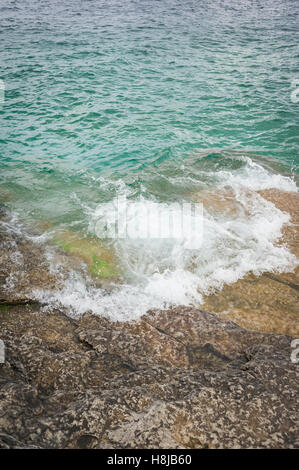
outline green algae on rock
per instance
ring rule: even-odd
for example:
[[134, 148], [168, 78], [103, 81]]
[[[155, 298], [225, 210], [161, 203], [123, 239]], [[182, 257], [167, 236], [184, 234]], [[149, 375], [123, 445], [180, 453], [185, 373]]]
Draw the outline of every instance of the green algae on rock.
[[91, 274], [100, 278], [110, 278], [115, 277], [119, 274], [117, 269], [116, 262], [111, 252], [97, 240], [91, 238], [83, 237], [76, 233], [67, 231], [69, 232], [56, 232], [53, 240], [54, 244], [58, 245], [62, 250], [84, 261], [88, 267]]

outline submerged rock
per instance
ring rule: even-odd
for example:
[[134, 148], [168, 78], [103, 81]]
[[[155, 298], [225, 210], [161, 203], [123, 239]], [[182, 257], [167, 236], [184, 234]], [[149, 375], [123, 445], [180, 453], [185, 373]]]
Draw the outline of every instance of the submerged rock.
[[62, 233], [56, 233], [53, 241], [65, 252], [76, 257], [83, 260], [88, 267], [91, 274], [97, 277], [106, 279], [109, 278], [113, 280], [117, 279], [118, 271], [115, 260], [110, 250], [102, 244], [97, 240], [85, 237], [81, 237], [74, 232], [67, 231]]
[[[217, 314], [223, 318], [234, 321], [243, 327], [263, 332], [281, 333], [299, 337], [298, 307], [299, 297], [299, 267], [292, 272], [282, 273], [265, 273], [259, 276], [251, 274], [230, 285], [225, 285], [221, 291], [205, 297], [202, 308]], [[289, 225], [284, 226], [282, 237], [277, 244], [281, 245], [286, 244], [290, 251], [299, 259], [299, 233], [298, 229], [299, 219], [299, 194], [294, 192], [288, 192], [273, 189], [260, 191], [260, 195], [272, 203], [280, 210], [290, 214], [291, 220]], [[237, 210], [237, 205], [230, 193], [224, 193], [208, 199], [209, 204], [216, 210], [222, 211], [229, 210]]]

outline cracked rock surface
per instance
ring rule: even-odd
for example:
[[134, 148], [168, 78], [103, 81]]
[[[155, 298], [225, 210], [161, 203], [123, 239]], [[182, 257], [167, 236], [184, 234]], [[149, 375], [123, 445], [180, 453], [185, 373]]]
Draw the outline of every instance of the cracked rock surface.
[[200, 310], [183, 307], [161, 312], [157, 311], [150, 312], [137, 323], [112, 323], [102, 318], [85, 314], [81, 320], [74, 321], [58, 311], [43, 312], [38, 305], [14, 305], [0, 311], [1, 335], [6, 347], [6, 362], [0, 366], [0, 447], [93, 448], [171, 448], [296, 447], [296, 421], [298, 382], [297, 365], [290, 361], [290, 338], [286, 336], [254, 333]]
[[[150, 311], [137, 322], [117, 323], [87, 313], [80, 319], [72, 319], [56, 308], [45, 311], [43, 306], [6, 289], [1, 289], [0, 322], [0, 338], [5, 342], [5, 362], [0, 365], [0, 448], [255, 448], [298, 448], [297, 432], [298, 402], [298, 365], [291, 362], [291, 336], [262, 333], [247, 330], [232, 322], [195, 308], [179, 307], [164, 311]], [[34, 282], [54, 282], [39, 258], [40, 254], [28, 242], [18, 243], [18, 249], [29, 268], [23, 281], [27, 287]], [[1, 251], [0, 278], [7, 279], [10, 267], [8, 262], [9, 246], [15, 240], [2, 236], [7, 248]]]

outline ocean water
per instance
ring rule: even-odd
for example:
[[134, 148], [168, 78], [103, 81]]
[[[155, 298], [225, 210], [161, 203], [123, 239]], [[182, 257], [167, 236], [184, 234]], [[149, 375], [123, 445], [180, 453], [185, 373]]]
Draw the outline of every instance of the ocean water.
[[[79, 315], [88, 310], [118, 320], [137, 318], [149, 308], [183, 304], [200, 305], [204, 296], [251, 273], [292, 271], [298, 262], [285, 244], [278, 244], [284, 227], [291, 218], [261, 196], [259, 190], [297, 191], [299, 143], [298, 120], [298, 99], [294, 93], [299, 74], [299, 2], [295, 0], [212, 0], [124, 0], [120, 1], [74, 0], [7, 0], [0, 2], [0, 78], [5, 86], [5, 98], [0, 110], [0, 200], [18, 220], [37, 228], [44, 236], [53, 270], [58, 269], [53, 262], [52, 249], [57, 245], [89, 265], [89, 274], [72, 272], [59, 291], [36, 291], [33, 295], [52, 304], [64, 305], [72, 314]], [[203, 202], [203, 230], [201, 247], [195, 250], [186, 248], [185, 240], [166, 240], [98, 239], [94, 229], [99, 220], [99, 204], [114, 202], [119, 196], [126, 197], [130, 205], [138, 202], [146, 208], [152, 202], [167, 205], [185, 202]], [[109, 290], [94, 280], [95, 271], [110, 282]], [[142, 225], [136, 213], [134, 219]]]

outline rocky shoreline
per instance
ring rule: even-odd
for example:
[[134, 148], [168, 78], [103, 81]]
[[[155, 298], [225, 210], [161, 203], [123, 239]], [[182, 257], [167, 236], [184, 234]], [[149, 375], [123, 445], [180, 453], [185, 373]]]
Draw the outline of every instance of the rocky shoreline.
[[[165, 311], [150, 311], [137, 322], [123, 323], [114, 322], [85, 313], [81, 319], [72, 319], [59, 309], [46, 309], [28, 294], [31, 286], [54, 285], [57, 281], [48, 270], [41, 249], [18, 235], [2, 230], [0, 234], [1, 239], [0, 274], [0, 338], [5, 343], [5, 363], [0, 365], [0, 448], [293, 448], [298, 447], [297, 428], [298, 404], [298, 365], [291, 362], [291, 336], [252, 331], [203, 310], [189, 307], [179, 307]], [[10, 257], [16, 247], [22, 259], [23, 275], [18, 279]], [[12, 281], [10, 290], [7, 282], [8, 278]]]
[[[222, 318], [234, 321], [240, 326], [257, 331], [271, 333], [281, 333], [299, 338], [298, 304], [299, 300], [299, 266], [293, 272], [281, 273], [264, 273], [259, 276], [250, 274], [231, 285], [225, 285], [221, 291], [206, 297], [202, 309], [215, 313]], [[277, 208], [291, 216], [290, 224], [284, 227], [280, 244], [285, 244], [292, 253], [299, 259], [299, 194], [294, 192], [287, 192], [273, 189], [259, 192], [262, 197], [274, 204]]]

